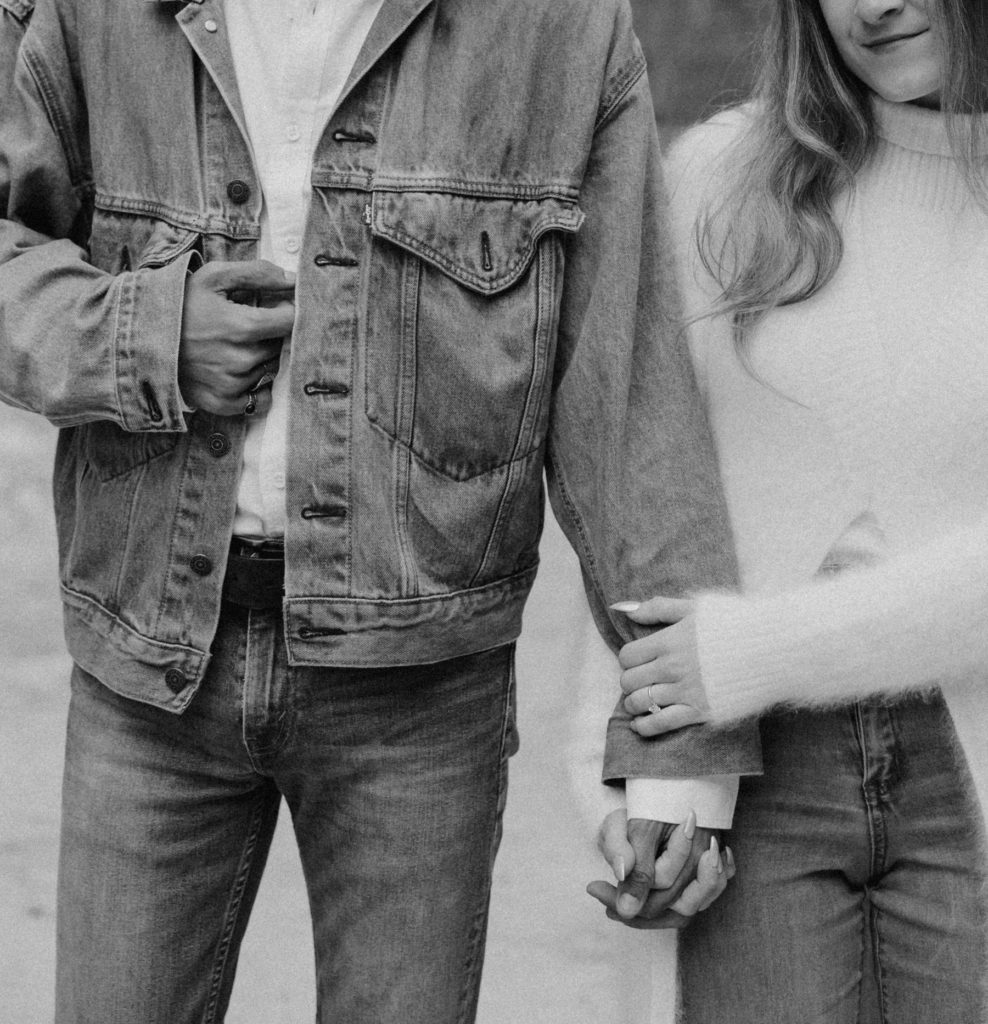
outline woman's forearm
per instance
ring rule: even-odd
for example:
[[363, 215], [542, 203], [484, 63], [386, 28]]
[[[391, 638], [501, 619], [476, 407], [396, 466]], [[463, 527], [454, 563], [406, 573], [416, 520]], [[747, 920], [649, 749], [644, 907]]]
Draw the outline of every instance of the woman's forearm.
[[874, 694], [901, 692], [969, 680], [972, 674], [988, 667], [988, 524], [986, 520], [875, 567], [853, 571], [786, 593], [768, 596], [703, 595], [697, 603], [697, 633], [702, 676], [714, 722], [725, 723], [759, 713], [776, 705], [825, 706]]

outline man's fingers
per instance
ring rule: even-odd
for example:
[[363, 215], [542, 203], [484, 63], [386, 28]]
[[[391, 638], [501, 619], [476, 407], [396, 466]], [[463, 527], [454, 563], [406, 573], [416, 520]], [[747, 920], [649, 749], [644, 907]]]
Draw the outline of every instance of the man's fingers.
[[657, 889], [669, 889], [675, 884], [690, 858], [696, 826], [696, 814], [691, 810], [686, 820], [674, 830], [661, 854], [655, 864], [653, 878], [653, 887]]
[[665, 841], [672, 827], [660, 822], [644, 819], [630, 819], [627, 824], [627, 836], [635, 857], [635, 863], [618, 889], [616, 910], [622, 917], [631, 918], [638, 914], [648, 897], [654, 878], [654, 868], [658, 849]]
[[227, 302], [225, 311], [228, 324], [227, 339], [242, 344], [265, 340], [277, 340], [280, 348], [280, 340], [291, 333], [294, 324], [295, 308], [291, 301], [281, 301], [271, 306], [263, 307], [243, 306]]
[[652, 737], [680, 729], [686, 726], [706, 721], [706, 715], [690, 705], [676, 704], [651, 713], [634, 718], [630, 723], [631, 727], [640, 735], [644, 737]]
[[603, 881], [594, 881], [588, 885], [586, 891], [606, 907], [606, 916], [610, 919], [621, 923], [628, 927], [639, 930], [651, 930], [672, 928], [679, 929], [684, 927], [692, 920], [668, 909], [659, 910], [651, 916], [627, 918], [616, 910], [618, 890], [613, 886]]
[[204, 285], [215, 291], [229, 292], [245, 290], [262, 293], [284, 291], [294, 288], [296, 276], [265, 260], [251, 260], [247, 261], [214, 261], [204, 264], [194, 275]]

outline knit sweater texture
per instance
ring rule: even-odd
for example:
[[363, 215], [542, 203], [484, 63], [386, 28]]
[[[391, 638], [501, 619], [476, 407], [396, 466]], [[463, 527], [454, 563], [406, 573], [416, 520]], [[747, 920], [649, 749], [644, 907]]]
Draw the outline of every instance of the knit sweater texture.
[[[728, 723], [781, 704], [815, 706], [942, 685], [983, 804], [988, 796], [988, 295], [988, 212], [976, 201], [950, 146], [943, 117], [937, 112], [874, 100], [878, 144], [851, 191], [837, 202], [845, 253], [835, 277], [813, 298], [771, 313], [749, 338], [750, 372], [738, 358], [725, 318], [700, 319], [691, 330], [691, 348], [714, 426], [741, 569], [745, 595], [702, 594], [697, 601], [697, 630], [702, 676], [715, 722]], [[717, 292], [695, 253], [693, 227], [697, 212], [723, 188], [734, 142], [750, 123], [744, 109], [721, 114], [685, 135], [670, 156], [673, 220], [679, 252], [691, 253], [682, 280], [688, 313], [703, 312]]]

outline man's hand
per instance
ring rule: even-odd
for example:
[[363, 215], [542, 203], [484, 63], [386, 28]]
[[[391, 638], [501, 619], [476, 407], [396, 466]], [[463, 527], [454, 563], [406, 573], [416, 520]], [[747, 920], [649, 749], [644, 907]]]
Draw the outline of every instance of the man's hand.
[[268, 402], [267, 393], [255, 390], [274, 379], [284, 337], [291, 335], [294, 319], [294, 276], [263, 260], [240, 262], [210, 262], [189, 277], [186, 284], [179, 355], [179, 385], [183, 398], [192, 408], [223, 416], [235, 416], [259, 410], [259, 402]]
[[652, 737], [707, 720], [709, 709], [701, 677], [695, 627], [694, 604], [691, 600], [656, 597], [640, 604], [624, 603], [613, 606], [637, 623], [645, 625], [667, 624], [663, 629], [625, 645], [618, 656], [623, 671], [619, 682], [626, 696], [624, 708], [636, 717], [630, 724], [641, 736]]
[[642, 819], [627, 820], [623, 809], [608, 814], [600, 830], [598, 845], [619, 881], [617, 887], [602, 881], [590, 882], [587, 891], [606, 907], [608, 917], [638, 929], [683, 928], [699, 912], [707, 908], [723, 891], [735, 872], [733, 856], [728, 847], [722, 857], [715, 831], [697, 827], [692, 812], [685, 823], [678, 826]]

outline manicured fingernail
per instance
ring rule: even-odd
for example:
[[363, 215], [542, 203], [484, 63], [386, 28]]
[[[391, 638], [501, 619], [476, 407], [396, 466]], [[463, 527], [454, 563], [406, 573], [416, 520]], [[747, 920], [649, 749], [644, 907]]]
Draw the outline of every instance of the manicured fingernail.
[[728, 865], [733, 870], [736, 866], [734, 857], [733, 852], [730, 847], [725, 847], [725, 854]]
[[638, 907], [638, 901], [631, 895], [626, 893], [618, 897], [617, 906], [618, 910], [624, 917], [630, 917], [637, 913]]
[[638, 610], [640, 606], [640, 602], [626, 601], [614, 603], [610, 607], [611, 609], [622, 613], [630, 613]]
[[723, 865], [720, 856], [719, 845], [716, 836], [711, 836], [711, 840], [709, 849], [715, 859], [715, 867], [718, 874], [723, 874]]
[[692, 840], [694, 836], [697, 822], [695, 811], [691, 809], [684, 824], [684, 835], [688, 840]]
[[623, 857], [619, 857], [616, 862], [615, 869], [615, 873], [619, 882], [624, 882], [626, 875], [626, 871], [625, 862]]

